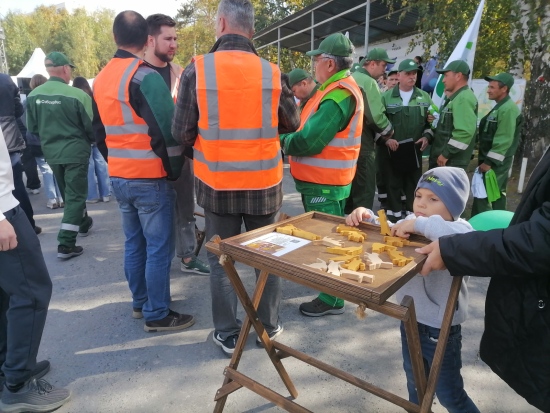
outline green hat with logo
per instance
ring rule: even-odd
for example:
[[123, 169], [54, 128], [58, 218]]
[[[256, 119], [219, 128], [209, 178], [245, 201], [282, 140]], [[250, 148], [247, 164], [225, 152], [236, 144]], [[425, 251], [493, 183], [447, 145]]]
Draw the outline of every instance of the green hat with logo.
[[336, 56], [350, 57], [353, 52], [353, 46], [351, 42], [347, 37], [340, 33], [334, 33], [329, 36], [322, 41], [317, 49], [307, 52], [306, 55], [311, 56], [315, 56], [326, 53], [331, 55]]
[[297, 83], [312, 76], [311, 75], [311, 74], [304, 70], [299, 68], [297, 68], [292, 70], [292, 71], [288, 73], [289, 81], [291, 87], [295, 85]]
[[494, 76], [488, 76], [484, 78], [487, 81], [498, 81], [503, 83], [510, 90], [514, 84], [514, 79], [512, 75], [508, 73], [500, 73]]
[[390, 59], [388, 55], [386, 50], [382, 48], [372, 48], [368, 53], [366, 57], [362, 59], [360, 63], [362, 66], [368, 61], [384, 61], [388, 63], [394, 63], [397, 61], [394, 59]]
[[467, 62], [463, 60], [455, 60], [455, 61], [448, 63], [446, 67], [445, 68], [440, 70], [435, 70], [439, 74], [443, 74], [450, 71], [453, 72], [457, 73], [461, 73], [467, 76], [470, 74], [470, 68]]
[[56, 67], [68, 65], [73, 68], [75, 68], [75, 67], [69, 60], [66, 55], [60, 52], [51, 52], [46, 56], [45, 61], [45, 66], [48, 67]]
[[419, 70], [419, 68], [415, 61], [412, 59], [405, 59], [399, 64], [398, 68], [398, 72], [403, 72], [401, 71], [408, 72], [415, 71]]

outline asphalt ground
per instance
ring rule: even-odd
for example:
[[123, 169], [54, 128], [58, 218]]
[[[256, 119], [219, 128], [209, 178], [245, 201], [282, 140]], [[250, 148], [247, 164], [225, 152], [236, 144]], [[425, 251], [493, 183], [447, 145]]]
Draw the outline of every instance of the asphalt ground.
[[[55, 385], [70, 388], [73, 399], [57, 411], [61, 413], [132, 412], [211, 412], [215, 406], [214, 397], [224, 378], [223, 371], [230, 361], [213, 342], [209, 282], [208, 276], [182, 274], [177, 257], [172, 261], [171, 282], [172, 309], [194, 315], [197, 323], [189, 329], [173, 333], [148, 333], [143, 330], [144, 320], [133, 320], [130, 295], [123, 272], [124, 242], [116, 200], [87, 206], [94, 223], [90, 236], [78, 240], [84, 248], [84, 254], [66, 261], [56, 259], [57, 234], [62, 214], [62, 209], [46, 209], [46, 199], [43, 191], [37, 195], [30, 195], [37, 224], [44, 229], [39, 237], [54, 289], [38, 359], [49, 359], [53, 368], [45, 378]], [[280, 314], [285, 331], [278, 339], [284, 343], [406, 398], [405, 378], [402, 366], [398, 321], [370, 310], [365, 320], [358, 320], [354, 313], [356, 305], [347, 304], [344, 315], [313, 318], [301, 316], [298, 305], [315, 297], [316, 293], [311, 289], [283, 280], [283, 295]], [[515, 413], [536, 411], [494, 374], [478, 357], [479, 343], [483, 329], [484, 303], [488, 279], [472, 278], [470, 282], [470, 315], [463, 325], [462, 362], [466, 390], [482, 412]], [[283, 362], [299, 393], [296, 402], [315, 412], [400, 412], [400, 408], [292, 358], [286, 358]], [[255, 344], [256, 335], [251, 332], [239, 370], [287, 397], [287, 392], [264, 351]], [[244, 388], [229, 396], [225, 412], [278, 412], [283, 410]], [[299, 195], [285, 167], [283, 212], [293, 216], [303, 212]], [[240, 275], [249, 292], [254, 288], [255, 276], [252, 269], [237, 265]], [[436, 400], [433, 407], [435, 413], [446, 411]], [[202, 248], [199, 257], [206, 261], [206, 250]], [[244, 319], [244, 311], [240, 308], [240, 318]]]

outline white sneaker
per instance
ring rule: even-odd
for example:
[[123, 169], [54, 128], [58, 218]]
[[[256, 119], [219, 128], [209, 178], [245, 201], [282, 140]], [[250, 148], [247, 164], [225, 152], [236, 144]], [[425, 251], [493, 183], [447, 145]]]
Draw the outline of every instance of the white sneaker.
[[38, 189], [27, 189], [27, 191], [31, 194], [35, 195], [40, 193], [40, 190]]
[[51, 209], [55, 209], [59, 208], [59, 204], [58, 204], [56, 199], [55, 198], [53, 199], [49, 199], [46, 206]]
[[102, 198], [103, 202], [108, 202], [110, 201], [110, 197], [109, 196], [105, 196]]

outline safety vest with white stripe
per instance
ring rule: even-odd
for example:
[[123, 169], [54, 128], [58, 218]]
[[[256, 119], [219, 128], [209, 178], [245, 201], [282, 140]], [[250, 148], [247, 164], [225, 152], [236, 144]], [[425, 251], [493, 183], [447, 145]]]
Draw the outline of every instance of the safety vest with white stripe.
[[278, 130], [278, 109], [281, 90], [281, 75], [278, 67], [252, 53], [241, 51], [217, 51], [217, 52], [195, 57], [197, 102], [199, 110], [198, 136], [194, 146], [194, 173], [197, 178], [215, 190], [259, 190], [273, 187], [282, 181], [283, 169]]
[[151, 138], [148, 134], [148, 126], [143, 118], [139, 117], [131, 106], [129, 96], [129, 86], [132, 78], [143, 61], [136, 58], [113, 58], [97, 76], [94, 82], [94, 95], [102, 121], [105, 127], [108, 152], [109, 172], [111, 176], [129, 179], [160, 178], [167, 176], [161, 158], [156, 155], [151, 147]]
[[347, 77], [331, 84], [323, 91], [319, 91], [311, 98], [312, 102], [307, 104], [308, 110], [302, 111], [300, 128], [297, 130], [302, 130], [307, 121], [318, 109], [324, 97], [334, 89], [343, 88], [350, 91], [356, 101], [355, 111], [346, 128], [336, 134], [322, 152], [316, 155], [299, 157], [291, 156], [289, 160], [292, 176], [297, 180], [319, 184], [343, 186], [351, 183], [354, 177], [361, 144], [361, 136], [363, 125], [364, 104], [361, 92], [353, 77]]

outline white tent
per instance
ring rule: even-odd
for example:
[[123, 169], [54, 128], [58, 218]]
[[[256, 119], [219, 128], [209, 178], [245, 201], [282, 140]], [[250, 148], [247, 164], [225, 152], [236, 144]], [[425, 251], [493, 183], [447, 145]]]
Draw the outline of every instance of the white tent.
[[44, 62], [46, 56], [41, 48], [36, 48], [33, 53], [28, 62], [17, 76], [19, 78], [32, 78], [36, 74], [41, 74], [48, 78], [49, 78]]

